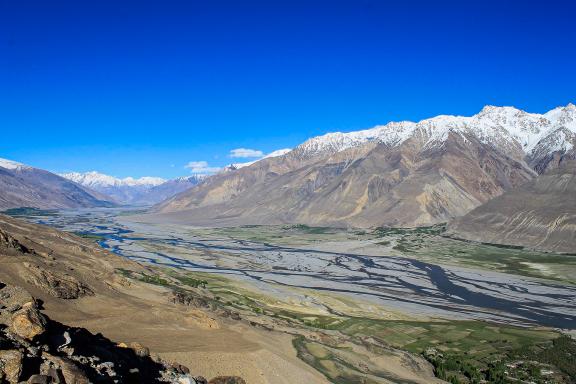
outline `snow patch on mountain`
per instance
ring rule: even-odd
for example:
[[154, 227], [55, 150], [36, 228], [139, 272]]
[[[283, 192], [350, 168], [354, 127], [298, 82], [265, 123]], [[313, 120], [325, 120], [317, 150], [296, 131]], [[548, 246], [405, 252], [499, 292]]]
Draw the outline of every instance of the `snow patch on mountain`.
[[263, 158], [270, 158], [282, 156], [292, 151], [292, 149], [288, 148], [284, 148], [286, 149], [282, 149], [276, 150], [264, 156]]
[[0, 167], [7, 169], [13, 170], [24, 169], [32, 169], [32, 167], [26, 165], [18, 162], [6, 159], [0, 158]]
[[276, 150], [266, 155], [259, 159], [253, 161], [240, 163], [235, 163], [231, 164], [224, 168], [224, 171], [227, 171], [234, 170], [246, 167], [251, 165], [259, 161], [264, 159], [283, 156], [292, 151], [292, 149], [286, 148], [282, 149]]

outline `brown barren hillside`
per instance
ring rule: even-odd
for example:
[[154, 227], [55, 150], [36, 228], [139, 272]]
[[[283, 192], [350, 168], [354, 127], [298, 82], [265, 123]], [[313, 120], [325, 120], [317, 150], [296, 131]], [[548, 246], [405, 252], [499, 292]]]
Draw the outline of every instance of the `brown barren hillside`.
[[576, 161], [565, 159], [556, 167], [514, 190], [509, 191], [470, 212], [450, 225], [449, 230], [456, 236], [472, 240], [493, 243], [510, 244], [557, 252], [576, 253]]
[[381, 226], [421, 226], [444, 222], [463, 215], [504, 192], [515, 188], [555, 165], [560, 157], [576, 144], [576, 106], [570, 104], [541, 115], [528, 113], [511, 107], [487, 107], [472, 117], [452, 116], [439, 116], [419, 122], [394, 122], [367, 130], [345, 133], [336, 132], [310, 139], [283, 156], [260, 160], [248, 166], [214, 175], [201, 185], [180, 194], [155, 207], [149, 220], [201, 225], [277, 224], [288, 223], [328, 226], [374, 227]]
[[[174, 304], [172, 289], [126, 278], [117, 271], [129, 271], [135, 274], [153, 276], [153, 272], [138, 264], [122, 258], [98, 247], [91, 241], [46, 227], [27, 223], [0, 215], [0, 282], [11, 291], [23, 292], [30, 303], [33, 297], [38, 304], [29, 304], [41, 309], [42, 315], [49, 319], [46, 332], [51, 332], [68, 327], [81, 328], [82, 337], [90, 339], [89, 332], [93, 335], [102, 334], [110, 341], [105, 344], [114, 350], [117, 345], [124, 346], [141, 345], [154, 356], [160, 355], [165, 363], [184, 364], [195, 376], [239, 376], [251, 383], [291, 383], [291, 380], [274, 381], [274, 376], [296, 377], [298, 382], [325, 383], [324, 377], [296, 358], [291, 345], [291, 338], [286, 335], [262, 331], [196, 307]], [[0, 316], [14, 316], [5, 312], [12, 306], [4, 304]], [[2, 295], [4, 302], [10, 299], [10, 295]], [[56, 322], [65, 326], [49, 325]]]

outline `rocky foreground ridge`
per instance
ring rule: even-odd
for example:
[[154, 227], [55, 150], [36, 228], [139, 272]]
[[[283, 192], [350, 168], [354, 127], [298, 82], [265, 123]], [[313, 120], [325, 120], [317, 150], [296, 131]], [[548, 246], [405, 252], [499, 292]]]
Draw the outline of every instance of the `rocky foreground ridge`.
[[[47, 314], [44, 307], [50, 307], [52, 315], [84, 321], [90, 316], [86, 311], [88, 306], [105, 309], [122, 303], [129, 312], [131, 303], [115, 288], [127, 283], [112, 273], [114, 267], [122, 265], [138, 269], [138, 265], [118, 258], [86, 243], [80, 238], [47, 228], [27, 224], [0, 215], [0, 383], [68, 384], [105, 383], [245, 384], [244, 380], [238, 377], [217, 377], [207, 380], [182, 364], [165, 360], [150, 352], [149, 348], [136, 341], [111, 340], [98, 332], [94, 332], [70, 322], [59, 322]], [[84, 303], [90, 299], [94, 303]]]
[[157, 357], [152, 357], [148, 348], [139, 343], [116, 343], [106, 338], [101, 334], [94, 334], [83, 328], [68, 326], [52, 320], [41, 312], [42, 304], [21, 287], [6, 285], [0, 282], [0, 381], [12, 384], [18, 383], [43, 384], [56, 383], [60, 384], [117, 383], [163, 383], [200, 384], [244, 384], [243, 379], [235, 377], [219, 377], [208, 381], [200, 376], [191, 376], [189, 368], [180, 364], [167, 362]]

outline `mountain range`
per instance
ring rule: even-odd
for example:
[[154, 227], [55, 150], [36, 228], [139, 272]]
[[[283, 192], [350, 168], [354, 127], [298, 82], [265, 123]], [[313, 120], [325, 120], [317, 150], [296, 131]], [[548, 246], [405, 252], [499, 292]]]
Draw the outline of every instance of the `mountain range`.
[[0, 158], [0, 210], [23, 207], [31, 207], [45, 209], [98, 207], [107, 207], [115, 205], [111, 198], [52, 173], [13, 161]]
[[0, 159], [0, 209], [22, 207], [55, 208], [105, 207], [115, 205], [155, 205], [147, 217], [155, 221], [214, 226], [293, 223], [317, 226], [364, 227], [410, 227], [449, 222], [449, 230], [455, 236], [478, 241], [507, 243], [570, 253], [576, 242], [574, 235], [574, 174], [576, 154], [576, 105], [569, 104], [542, 114], [529, 113], [512, 107], [485, 106], [478, 114], [469, 117], [443, 115], [416, 122], [393, 122], [362, 131], [330, 133], [309, 139], [295, 148], [276, 151], [258, 161], [232, 164], [213, 176], [197, 175], [170, 180], [150, 177], [121, 179], [95, 172], [55, 174], [12, 161]]
[[181, 223], [220, 225], [298, 223], [312, 225], [367, 227], [384, 226], [420, 226], [449, 221], [466, 213], [507, 191], [511, 190], [558, 166], [560, 158], [574, 152], [576, 141], [576, 106], [570, 104], [542, 114], [529, 113], [512, 107], [487, 106], [472, 117], [442, 115], [417, 122], [393, 122], [367, 130], [345, 133], [336, 132], [313, 138], [281, 156], [261, 160], [231, 172], [224, 172], [209, 178], [200, 186], [175, 196], [153, 208], [157, 219]]
[[125, 205], [150, 205], [158, 203], [190, 188], [200, 183], [205, 179], [206, 175], [197, 175], [187, 176], [169, 180], [156, 177], [144, 177], [136, 179], [131, 177], [121, 179], [94, 171], [91, 172], [81, 173], [74, 172], [61, 174], [60, 176], [111, 197], [115, 202]]

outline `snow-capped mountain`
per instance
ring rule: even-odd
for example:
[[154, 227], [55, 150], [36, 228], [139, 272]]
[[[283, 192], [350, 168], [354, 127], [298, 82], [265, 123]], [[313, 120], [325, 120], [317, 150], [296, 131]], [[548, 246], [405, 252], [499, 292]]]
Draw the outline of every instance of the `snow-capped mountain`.
[[160, 185], [167, 181], [167, 180], [157, 177], [143, 177], [136, 179], [131, 177], [123, 178], [118, 178], [94, 171], [82, 173], [74, 172], [61, 174], [61, 176], [78, 183], [90, 187], [120, 187], [124, 186], [133, 187], [137, 186], [150, 187]]
[[155, 211], [170, 214], [171, 219], [190, 223], [257, 224], [304, 223], [309, 225], [368, 226], [416, 226], [448, 221], [467, 212], [504, 192], [515, 188], [541, 174], [557, 167], [564, 161], [574, 157], [576, 141], [576, 105], [570, 104], [542, 114], [530, 113], [511, 107], [486, 106], [473, 117], [442, 115], [417, 122], [393, 122], [369, 129], [347, 133], [335, 132], [312, 138], [281, 156], [241, 165], [239, 172], [224, 172], [211, 177], [208, 181], [157, 206]]
[[33, 168], [29, 166], [15, 161], [0, 158], [0, 167], [11, 170], [24, 169], [31, 169]]
[[475, 137], [484, 143], [493, 145], [503, 150], [519, 151], [531, 158], [556, 151], [573, 149], [576, 133], [576, 105], [569, 104], [565, 107], [556, 108], [544, 114], [528, 113], [512, 107], [485, 106], [480, 113], [470, 117], [443, 115], [423, 120], [417, 123], [407, 121], [390, 123], [365, 130], [344, 133], [340, 132], [330, 133], [310, 139], [297, 147], [293, 152], [302, 157], [310, 157], [338, 152], [370, 142], [377, 142], [393, 147], [416, 135], [420, 135], [426, 142], [427, 146], [441, 145], [451, 133], [467, 137]]
[[91, 189], [47, 171], [29, 166], [12, 160], [0, 159], [0, 210], [12, 208], [31, 207], [44, 209], [61, 208], [104, 207], [114, 205], [111, 199]]
[[98, 191], [111, 197], [120, 204], [139, 205], [151, 205], [159, 202], [198, 184], [206, 177], [202, 175], [195, 175], [169, 180], [157, 177], [125, 178], [118, 178], [94, 171], [83, 173], [74, 172], [61, 174], [61, 176], [80, 184]]
[[259, 159], [253, 161], [240, 163], [233, 163], [225, 167], [224, 170], [225, 171], [235, 170], [249, 166], [255, 163], [264, 159], [282, 156], [292, 151], [292, 149], [286, 148], [282, 149], [276, 150], [266, 155]]

